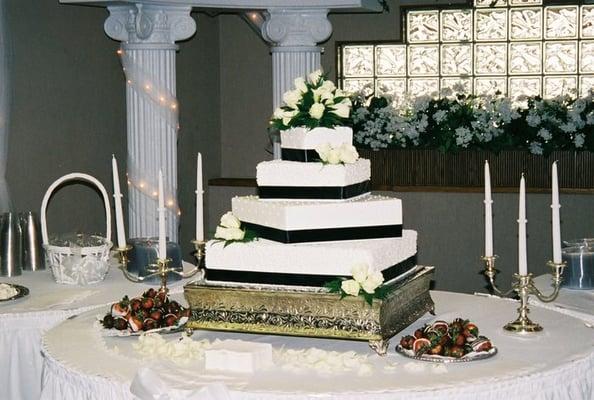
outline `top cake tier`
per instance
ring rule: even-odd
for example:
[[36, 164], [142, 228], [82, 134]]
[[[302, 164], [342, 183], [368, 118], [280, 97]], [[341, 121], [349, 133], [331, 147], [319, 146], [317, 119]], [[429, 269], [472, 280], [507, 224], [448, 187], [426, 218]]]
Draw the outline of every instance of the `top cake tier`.
[[315, 149], [322, 145], [329, 144], [333, 147], [338, 147], [344, 144], [352, 145], [353, 139], [353, 133], [350, 127], [341, 126], [332, 128], [319, 128], [309, 129], [301, 127], [289, 129], [281, 132], [281, 141], [282, 159], [291, 161], [312, 162], [320, 161], [319, 156]]

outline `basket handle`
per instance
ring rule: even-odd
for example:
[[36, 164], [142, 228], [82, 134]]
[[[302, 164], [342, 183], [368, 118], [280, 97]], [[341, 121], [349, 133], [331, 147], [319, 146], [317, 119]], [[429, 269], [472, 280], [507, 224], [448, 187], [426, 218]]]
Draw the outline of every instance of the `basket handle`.
[[90, 175], [82, 173], [70, 173], [59, 178], [50, 185], [45, 194], [42, 201], [41, 212], [40, 211], [42, 235], [43, 244], [45, 245], [49, 244], [48, 238], [46, 214], [49, 200], [54, 190], [64, 182], [72, 180], [80, 180], [88, 182], [97, 187], [102, 194], [105, 208], [106, 224], [106, 239], [111, 242], [111, 218], [109, 197], [104, 187], [99, 180]]

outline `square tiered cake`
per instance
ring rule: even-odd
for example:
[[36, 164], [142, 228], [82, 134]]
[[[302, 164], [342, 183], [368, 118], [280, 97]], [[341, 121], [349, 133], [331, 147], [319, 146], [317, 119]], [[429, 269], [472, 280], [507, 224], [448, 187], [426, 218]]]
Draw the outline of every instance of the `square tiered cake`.
[[298, 161], [300, 152], [315, 152], [314, 148], [326, 142], [340, 146], [352, 143], [352, 130], [346, 126], [335, 130], [325, 129], [283, 131], [282, 147], [295, 152], [283, 152], [283, 157], [289, 159], [261, 162], [257, 168], [257, 182], [260, 196], [245, 196], [232, 198], [232, 213], [241, 223], [241, 227], [252, 232], [258, 239], [250, 243], [211, 241], [206, 246], [206, 277], [209, 282], [264, 284], [319, 287], [336, 278], [349, 278], [354, 264], [364, 264], [372, 271], [380, 271], [387, 282], [408, 275], [415, 266], [417, 235], [415, 231], [402, 229], [402, 200], [393, 197], [370, 194], [370, 160], [357, 159], [350, 163], [328, 164], [308, 156], [306, 161]]

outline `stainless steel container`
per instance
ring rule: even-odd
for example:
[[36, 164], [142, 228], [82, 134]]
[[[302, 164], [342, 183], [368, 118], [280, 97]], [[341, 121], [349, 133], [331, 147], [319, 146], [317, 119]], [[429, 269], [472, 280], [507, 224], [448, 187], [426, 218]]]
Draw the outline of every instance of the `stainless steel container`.
[[584, 240], [573, 242], [574, 246], [562, 248], [562, 259], [568, 263], [563, 275], [563, 286], [570, 289], [583, 289], [585, 290], [594, 289], [594, 242]]
[[45, 269], [45, 263], [42, 245], [41, 233], [39, 220], [37, 216], [33, 211], [20, 213], [19, 216], [20, 229], [22, 236], [22, 252], [23, 262], [22, 266], [24, 270], [36, 271]]
[[22, 271], [22, 237], [16, 215], [10, 212], [3, 214], [1, 219], [0, 240], [0, 276], [11, 277], [21, 275]]

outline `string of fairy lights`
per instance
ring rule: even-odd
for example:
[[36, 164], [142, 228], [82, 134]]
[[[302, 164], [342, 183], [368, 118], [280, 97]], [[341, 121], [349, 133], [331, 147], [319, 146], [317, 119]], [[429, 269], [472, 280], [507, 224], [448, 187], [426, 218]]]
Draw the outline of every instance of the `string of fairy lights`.
[[[161, 83], [135, 62], [134, 58], [120, 47], [116, 52], [120, 59], [126, 79], [126, 84], [134, 90], [139, 96], [155, 105], [154, 109], [170, 128], [173, 128], [176, 132], [179, 128], [178, 119], [179, 105], [176, 97], [165, 85]], [[134, 171], [137, 169], [132, 165], [128, 165], [127, 184], [133, 187], [143, 194], [156, 200], [158, 197], [157, 183], [153, 183], [148, 179], [140, 177], [140, 171]], [[166, 194], [166, 199], [165, 203], [166, 207], [181, 215], [180, 210], [174, 196], [170, 194]]]

